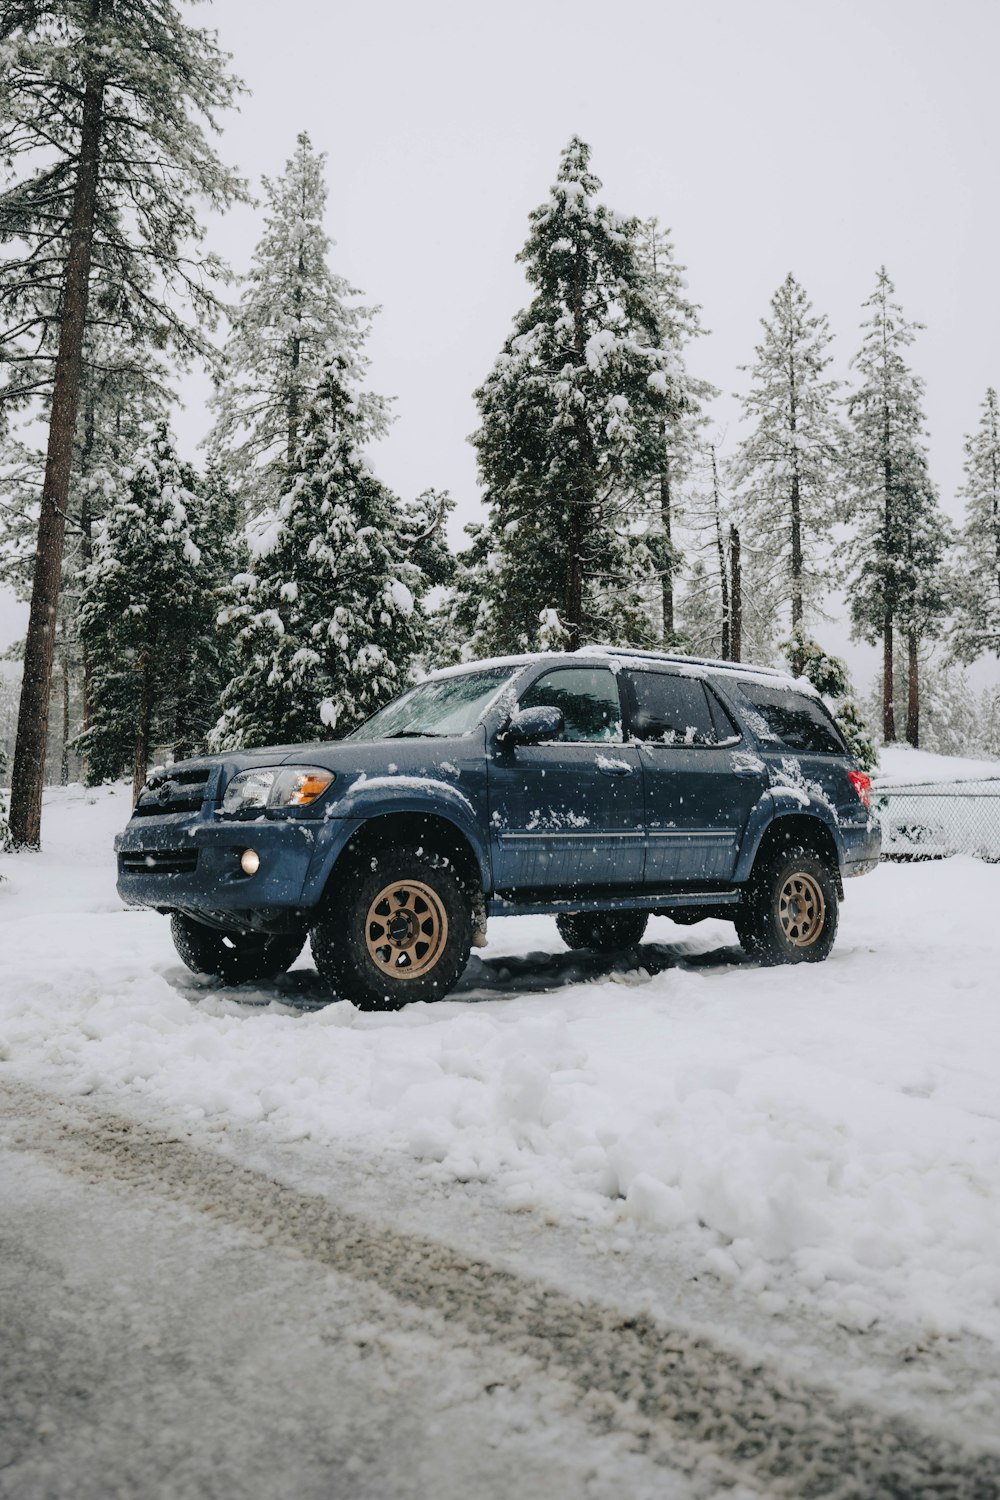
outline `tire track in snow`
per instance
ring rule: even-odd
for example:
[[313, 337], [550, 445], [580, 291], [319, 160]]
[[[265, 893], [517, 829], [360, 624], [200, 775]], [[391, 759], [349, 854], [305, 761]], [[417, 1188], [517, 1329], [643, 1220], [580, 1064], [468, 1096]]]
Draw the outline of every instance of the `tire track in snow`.
[[964, 1448], [903, 1418], [853, 1406], [820, 1384], [810, 1385], [717, 1349], [709, 1341], [645, 1316], [631, 1316], [461, 1254], [429, 1239], [405, 1235], [337, 1207], [326, 1197], [301, 1191], [168, 1133], [106, 1113], [73, 1117], [63, 1101], [20, 1084], [7, 1086], [0, 1113], [29, 1127], [15, 1133], [10, 1144], [43, 1155], [95, 1184], [115, 1184], [181, 1205], [250, 1234], [270, 1247], [379, 1288], [405, 1304], [436, 1314], [473, 1338], [528, 1360], [532, 1366], [576, 1387], [582, 1412], [596, 1429], [623, 1435], [651, 1460], [714, 1482], [719, 1490], [743, 1483], [776, 1498], [839, 1500], [1000, 1500], [1000, 1456]]

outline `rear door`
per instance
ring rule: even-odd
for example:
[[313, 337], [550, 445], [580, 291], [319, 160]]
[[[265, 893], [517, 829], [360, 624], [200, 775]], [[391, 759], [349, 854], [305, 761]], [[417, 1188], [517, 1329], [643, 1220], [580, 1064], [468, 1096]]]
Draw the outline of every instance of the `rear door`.
[[488, 762], [491, 840], [495, 887], [500, 891], [640, 887], [643, 873], [642, 782], [637, 749], [624, 743], [621, 706], [617, 678], [606, 666], [557, 667], [535, 679], [522, 694], [518, 707], [557, 706], [563, 713], [566, 727], [559, 741], [507, 750], [496, 744]]
[[739, 729], [709, 685], [696, 675], [652, 667], [631, 669], [623, 673], [628, 702], [631, 739], [636, 742], [642, 768], [646, 838], [644, 885], [653, 890], [679, 882], [704, 883], [729, 880], [733, 875], [743, 833], [751, 811], [768, 783], [764, 762], [743, 742]]

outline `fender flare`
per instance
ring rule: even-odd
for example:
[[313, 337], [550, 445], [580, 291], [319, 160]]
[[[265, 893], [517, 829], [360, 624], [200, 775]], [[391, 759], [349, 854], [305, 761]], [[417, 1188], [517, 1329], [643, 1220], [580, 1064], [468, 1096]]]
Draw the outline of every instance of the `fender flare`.
[[834, 814], [828, 804], [802, 790], [775, 786], [764, 793], [752, 811], [743, 835], [739, 857], [733, 879], [737, 884], [744, 884], [749, 878], [761, 843], [768, 830], [781, 818], [794, 815], [813, 819], [822, 825], [831, 838], [837, 855], [838, 866], [842, 866], [844, 858], [843, 843]]
[[416, 786], [401, 777], [383, 776], [355, 782], [336, 804], [336, 816], [329, 817], [325, 826], [334, 837], [326, 837], [317, 829], [317, 848], [308, 872], [303, 892], [304, 903], [310, 906], [318, 903], [336, 863], [357, 832], [369, 822], [396, 814], [430, 817], [450, 824], [470, 847], [477, 864], [483, 892], [488, 893], [492, 887], [492, 870], [488, 849], [481, 839], [476, 811], [468, 797], [456, 787], [441, 780], [420, 778], [420, 785]]

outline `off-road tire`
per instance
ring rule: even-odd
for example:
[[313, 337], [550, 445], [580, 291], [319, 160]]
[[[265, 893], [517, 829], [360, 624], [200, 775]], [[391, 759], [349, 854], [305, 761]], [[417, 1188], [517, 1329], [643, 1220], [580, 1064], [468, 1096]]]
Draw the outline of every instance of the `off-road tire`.
[[562, 914], [556, 917], [557, 929], [562, 940], [572, 949], [588, 949], [604, 953], [613, 953], [628, 950], [639, 943], [645, 931], [649, 914], [645, 911], [624, 910], [619, 912], [598, 912]]
[[431, 1002], [444, 998], [460, 977], [468, 962], [474, 930], [473, 895], [451, 858], [421, 844], [369, 850], [348, 865], [328, 890], [322, 911], [309, 936], [318, 971], [339, 996], [365, 1011], [392, 1011], [417, 1001]]
[[177, 953], [186, 966], [195, 973], [215, 975], [233, 984], [271, 978], [289, 969], [301, 951], [305, 940], [305, 934], [272, 935], [260, 933], [224, 932], [207, 926], [181, 913], [171, 915], [171, 934]]
[[835, 941], [839, 915], [839, 900], [835, 877], [827, 862], [810, 849], [788, 846], [772, 851], [753, 872], [734, 920], [738, 939], [745, 952], [764, 964], [819, 962], [827, 958]]

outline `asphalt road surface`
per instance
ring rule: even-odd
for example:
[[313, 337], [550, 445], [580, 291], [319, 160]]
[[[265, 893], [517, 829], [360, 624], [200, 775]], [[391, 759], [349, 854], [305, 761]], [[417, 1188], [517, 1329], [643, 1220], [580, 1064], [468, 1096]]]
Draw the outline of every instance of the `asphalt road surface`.
[[544, 1253], [533, 1265], [455, 1247], [408, 1226], [406, 1214], [375, 1214], [356, 1173], [306, 1187], [218, 1144], [7, 1082], [0, 1105], [0, 1495], [15, 1500], [269, 1500], [279, 1495], [297, 1500], [443, 1500], [737, 1497], [872, 1497], [878, 1500], [996, 1500], [1000, 1495], [1000, 1457], [995, 1434], [956, 1433], [903, 1407], [856, 1398], [820, 1366], [808, 1373], [646, 1313], [630, 1311], [607, 1285], [582, 1294], [554, 1279]]

